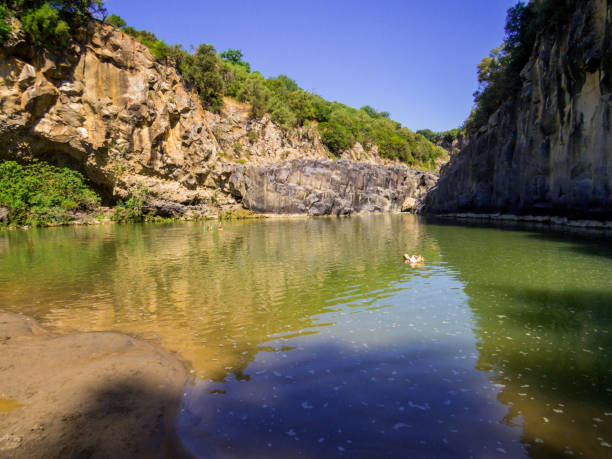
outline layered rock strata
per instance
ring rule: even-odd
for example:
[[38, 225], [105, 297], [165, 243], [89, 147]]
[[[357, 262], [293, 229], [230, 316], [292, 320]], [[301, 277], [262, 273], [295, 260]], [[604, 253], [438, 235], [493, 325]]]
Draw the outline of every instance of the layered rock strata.
[[261, 166], [251, 165], [238, 170], [230, 177], [229, 186], [232, 193], [246, 207], [259, 213], [319, 215], [342, 215], [355, 213], [384, 212], [410, 210], [435, 182], [437, 177], [434, 173], [418, 171], [404, 166], [384, 166], [367, 163], [359, 163], [346, 160], [331, 161], [325, 160], [295, 160], [282, 163], [275, 163]]

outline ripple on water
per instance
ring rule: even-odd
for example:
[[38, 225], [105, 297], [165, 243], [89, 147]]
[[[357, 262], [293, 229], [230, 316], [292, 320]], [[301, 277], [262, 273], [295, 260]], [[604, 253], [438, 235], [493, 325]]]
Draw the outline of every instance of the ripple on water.
[[[179, 421], [181, 437], [200, 455], [240, 456], [245, 454], [283, 457], [299, 455], [486, 457], [497, 454], [547, 456], [571, 452], [594, 457], [605, 456], [612, 441], [610, 304], [612, 300], [612, 249], [609, 242], [547, 233], [429, 224], [407, 215], [382, 215], [338, 219], [282, 220], [227, 223], [224, 233], [203, 233], [200, 224], [106, 226], [0, 233], [0, 306], [33, 315], [54, 331], [115, 329], [151, 339], [178, 353], [193, 370]], [[427, 261], [421, 269], [403, 264], [402, 253], [422, 253]]]

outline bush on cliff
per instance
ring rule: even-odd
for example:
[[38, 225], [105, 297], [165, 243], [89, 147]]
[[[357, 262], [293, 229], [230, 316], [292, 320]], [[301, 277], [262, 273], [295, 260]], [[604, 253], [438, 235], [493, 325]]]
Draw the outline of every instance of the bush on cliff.
[[5, 5], [0, 5], [0, 44], [5, 42], [7, 38], [8, 38], [10, 34], [12, 29], [9, 21], [10, 17], [9, 11]]
[[52, 1], [34, 0], [7, 0], [0, 7], [0, 43], [4, 42], [10, 33], [11, 29], [8, 18], [12, 16], [20, 20], [25, 31], [36, 45], [51, 48], [56, 48], [64, 45], [69, 38], [72, 31], [77, 27], [85, 23], [93, 17], [103, 17], [106, 13], [102, 0], [56, 0]]
[[539, 35], [544, 33], [551, 34], [557, 33], [569, 23], [580, 2], [579, 0], [540, 0], [527, 3], [520, 1], [513, 7], [508, 10], [505, 29], [506, 37], [502, 45], [491, 52], [478, 66], [478, 79], [480, 87], [474, 94], [474, 107], [466, 123], [467, 134], [472, 135], [481, 127], [487, 123], [489, 118], [503, 103], [516, 95], [522, 86], [520, 73], [529, 60]]
[[141, 221], [145, 219], [145, 204], [148, 194], [146, 187], [136, 187], [130, 191], [129, 197], [126, 201], [119, 200], [113, 209], [112, 220], [120, 222], [137, 221]]
[[70, 220], [76, 210], [94, 210], [100, 203], [100, 199], [95, 192], [86, 185], [84, 177], [79, 173], [71, 169], [56, 167], [43, 162], [35, 161], [26, 165], [21, 165], [13, 161], [0, 161], [0, 206], [7, 208], [9, 213], [9, 224], [37, 226], [52, 223], [64, 223]]
[[222, 108], [224, 95], [250, 105], [250, 114], [254, 119], [268, 114], [273, 122], [285, 129], [297, 128], [315, 122], [324, 144], [332, 154], [338, 154], [359, 142], [367, 148], [377, 145], [380, 157], [406, 162], [413, 166], [433, 168], [437, 159], [446, 155], [445, 150], [432, 144], [428, 139], [407, 129], [391, 119], [388, 112], [379, 112], [368, 105], [359, 110], [336, 102], [330, 102], [315, 94], [305, 91], [292, 79], [285, 75], [267, 78], [257, 71], [252, 71], [241, 50], [231, 49], [218, 54], [212, 45], [200, 45], [192, 55], [179, 46], [170, 46], [156, 37], [153, 33], [143, 30], [139, 31], [127, 26], [119, 16], [109, 16], [106, 22], [124, 30], [147, 46], [156, 58], [174, 66], [179, 70], [188, 86], [196, 90], [204, 107], [217, 113]]
[[223, 104], [223, 82], [219, 71], [220, 63], [215, 48], [211, 45], [201, 44], [193, 54], [193, 55], [186, 53], [182, 56], [182, 60], [179, 65], [179, 69], [187, 83], [196, 89], [204, 107], [211, 111], [218, 112], [221, 108]]

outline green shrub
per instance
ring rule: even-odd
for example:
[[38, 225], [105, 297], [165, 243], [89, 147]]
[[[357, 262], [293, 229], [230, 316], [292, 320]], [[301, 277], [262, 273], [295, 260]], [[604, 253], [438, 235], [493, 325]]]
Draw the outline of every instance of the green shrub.
[[20, 18], [24, 29], [32, 38], [35, 44], [41, 46], [53, 43], [63, 46], [70, 36], [70, 27], [67, 22], [61, 19], [60, 12], [49, 4], [45, 3], [40, 8], [29, 11]]
[[114, 206], [112, 220], [122, 222], [129, 221], [142, 221], [145, 217], [145, 205], [148, 194], [148, 191], [146, 187], [140, 186], [142, 187], [136, 187], [131, 190], [129, 198], [125, 201], [121, 200]]
[[193, 55], [186, 54], [180, 65], [180, 70], [186, 82], [197, 90], [204, 107], [213, 112], [219, 112], [223, 104], [223, 82], [220, 71], [220, 63], [219, 58], [213, 46], [204, 44], [199, 46]]
[[93, 17], [102, 18], [106, 13], [102, 0], [55, 0], [51, 1], [37, 0], [9, 0], [0, 5], [0, 41], [4, 41], [10, 31], [10, 25], [7, 17], [14, 16], [20, 20], [25, 31], [36, 45], [51, 48], [56, 48], [64, 45], [75, 28], [87, 22]]
[[47, 223], [62, 223], [67, 221], [72, 217], [74, 210], [92, 210], [100, 204], [100, 199], [95, 192], [86, 186], [84, 177], [76, 171], [66, 168], [59, 168], [43, 162], [35, 161], [26, 165], [21, 165], [13, 161], [0, 161], [0, 205], [7, 208], [9, 212], [9, 223], [17, 225], [39, 225]]
[[0, 5], [0, 44], [4, 43], [9, 36], [12, 30], [10, 23], [10, 14], [8, 8], [4, 5]]
[[354, 137], [347, 127], [341, 124], [327, 122], [319, 124], [319, 128], [322, 141], [328, 148], [331, 152], [335, 154], [339, 152], [350, 148], [356, 142]]
[[163, 41], [158, 39], [155, 34], [152, 33], [145, 30], [137, 30], [132, 27], [123, 27], [124, 32], [132, 36], [148, 48], [156, 59], [161, 60], [168, 59], [172, 53], [172, 48]]
[[249, 131], [247, 136], [250, 143], [254, 143], [258, 138], [258, 132], [254, 130], [250, 130], [252, 131]]
[[248, 74], [250, 71], [250, 64], [242, 60], [243, 54], [241, 50], [230, 49], [220, 54], [220, 58], [231, 63], [241, 67], [245, 69]]
[[105, 23], [112, 26], [120, 29], [124, 29], [126, 27], [127, 23], [119, 16], [115, 14], [112, 14], [106, 18]]

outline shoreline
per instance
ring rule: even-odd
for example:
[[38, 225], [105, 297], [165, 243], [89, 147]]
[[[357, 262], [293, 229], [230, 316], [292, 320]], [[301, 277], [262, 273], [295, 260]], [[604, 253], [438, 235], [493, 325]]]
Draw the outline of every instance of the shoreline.
[[515, 223], [527, 223], [543, 225], [562, 228], [564, 227], [569, 228], [590, 229], [608, 231], [612, 231], [612, 221], [606, 221], [587, 219], [571, 219], [566, 217], [556, 216], [522, 215], [495, 213], [447, 213], [443, 214], [422, 215], [426, 217], [433, 217], [446, 219], [479, 221], [484, 222], [489, 221], [497, 223], [502, 223], [506, 222]]
[[17, 458], [42, 457], [88, 457], [92, 454], [103, 457], [191, 457], [180, 441], [176, 429], [176, 420], [187, 375], [186, 367], [176, 356], [150, 342], [115, 332], [75, 332], [67, 334], [55, 334], [48, 331], [31, 318], [21, 314], [0, 312], [0, 457], [4, 454]]

